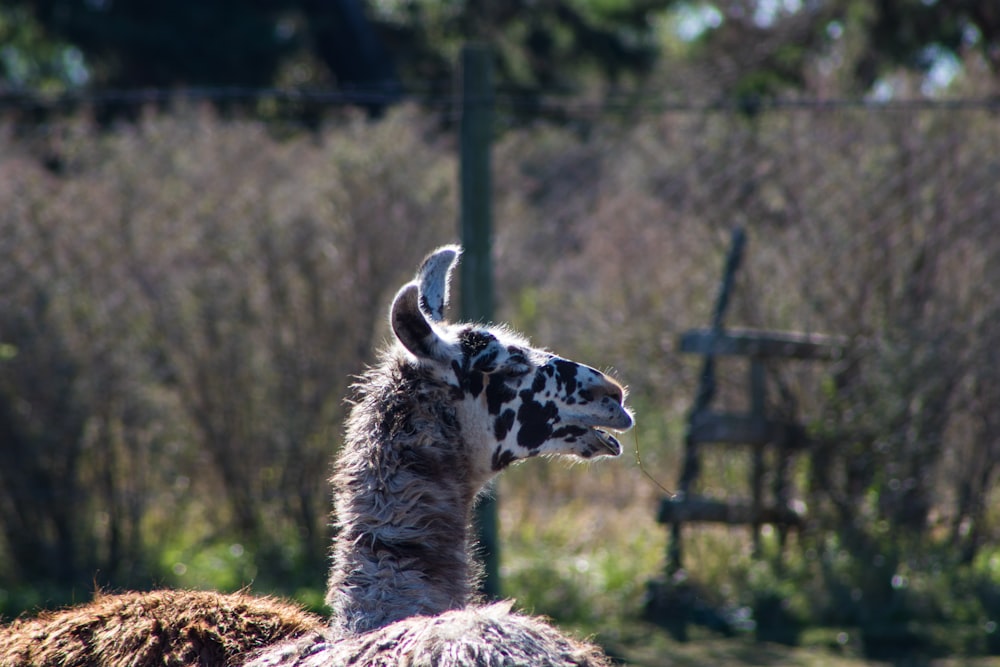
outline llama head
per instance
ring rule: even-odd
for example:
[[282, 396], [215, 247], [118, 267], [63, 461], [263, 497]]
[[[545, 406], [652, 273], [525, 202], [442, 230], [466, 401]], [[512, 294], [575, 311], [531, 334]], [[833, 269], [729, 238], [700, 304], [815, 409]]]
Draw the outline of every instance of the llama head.
[[403, 286], [393, 301], [390, 318], [395, 337], [410, 354], [411, 362], [419, 364], [450, 385], [464, 439], [469, 447], [474, 468], [485, 479], [516, 461], [539, 455], [568, 455], [587, 459], [605, 455], [618, 456], [622, 450], [620, 443], [604, 429], [626, 430], [632, 426], [632, 416], [624, 405], [624, 389], [615, 380], [592, 368], [531, 346], [525, 339], [502, 327], [446, 322], [443, 314], [447, 303], [450, 274], [462, 250], [456, 246], [446, 246], [432, 253], [421, 266], [414, 281]]

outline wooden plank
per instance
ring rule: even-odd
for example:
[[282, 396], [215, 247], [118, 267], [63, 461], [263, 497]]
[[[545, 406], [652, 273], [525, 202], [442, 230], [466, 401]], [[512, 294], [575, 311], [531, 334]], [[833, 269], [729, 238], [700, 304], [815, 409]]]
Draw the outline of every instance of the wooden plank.
[[664, 498], [661, 502], [656, 521], [662, 524], [675, 524], [691, 522], [722, 523], [732, 525], [768, 524], [800, 527], [804, 521], [804, 514], [795, 508], [787, 506], [762, 506], [756, 510], [749, 502], [727, 502], [703, 498]]
[[686, 438], [689, 443], [739, 444], [754, 445], [781, 444], [792, 449], [799, 449], [807, 445], [807, 437], [804, 428], [796, 423], [771, 420], [744, 414], [722, 413], [707, 411], [692, 416]]
[[720, 356], [743, 356], [761, 358], [807, 359], [833, 361], [841, 359], [846, 353], [848, 342], [847, 337], [818, 334], [807, 334], [795, 332], [783, 332], [731, 329], [718, 333], [710, 329], [694, 329], [683, 333], [680, 338], [680, 352]]

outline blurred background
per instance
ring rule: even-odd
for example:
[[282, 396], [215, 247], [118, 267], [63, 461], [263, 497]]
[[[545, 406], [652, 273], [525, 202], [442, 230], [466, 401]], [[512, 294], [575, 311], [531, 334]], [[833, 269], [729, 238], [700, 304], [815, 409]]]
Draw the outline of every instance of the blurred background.
[[[495, 317], [568, 357], [609, 370], [628, 385], [638, 420], [622, 458], [580, 466], [536, 460], [505, 473], [498, 485], [502, 591], [522, 607], [590, 635], [629, 664], [855, 664], [873, 658], [921, 664], [940, 657], [1000, 654], [1000, 514], [996, 503], [1000, 438], [1000, 6], [992, 0], [544, 0], [483, 3], [437, 0], [210, 0], [4, 0], [0, 6], [0, 617], [88, 600], [94, 591], [178, 587], [277, 593], [321, 610], [328, 552], [329, 464], [340, 442], [347, 388], [388, 335], [384, 320], [390, 297], [431, 248], [459, 239], [459, 52], [470, 41], [490, 49], [493, 81], [492, 188]], [[656, 521], [661, 500], [681, 479], [689, 415], [700, 387], [704, 358], [680, 350], [681, 333], [710, 325], [733, 228], [747, 232], [742, 264], [733, 275], [725, 326], [841, 336], [844, 352], [831, 361], [766, 360], [765, 413], [802, 425], [801, 447], [764, 451], [766, 488], [780, 473], [800, 520], [792, 531], [722, 522], [685, 524], [683, 567], [667, 568], [670, 527]], [[692, 493], [734, 503], [749, 497], [754, 459], [747, 447], [702, 447]], [[714, 407], [733, 413], [749, 410], [746, 358], [719, 357]]]

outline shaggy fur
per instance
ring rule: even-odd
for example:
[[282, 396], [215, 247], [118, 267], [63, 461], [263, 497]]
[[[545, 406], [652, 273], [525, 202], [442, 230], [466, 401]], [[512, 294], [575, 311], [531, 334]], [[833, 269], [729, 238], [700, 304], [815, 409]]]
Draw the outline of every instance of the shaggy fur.
[[0, 667], [212, 667], [238, 664], [237, 657], [256, 649], [318, 630], [324, 626], [324, 620], [294, 605], [269, 598], [196, 591], [155, 591], [146, 593], [128, 593], [117, 595], [98, 595], [93, 602], [59, 611], [44, 613], [35, 618], [18, 620], [0, 628]]
[[458, 427], [450, 387], [419, 367], [404, 362], [398, 350], [388, 354], [379, 366], [370, 370], [356, 386], [357, 401], [348, 422], [347, 439], [336, 464], [334, 476], [337, 538], [326, 600], [333, 610], [332, 621], [349, 634], [369, 630], [410, 616], [429, 615], [465, 606], [471, 600], [474, 583], [467, 551], [470, 514], [478, 488], [471, 486], [468, 456]]
[[509, 602], [442, 613], [434, 617], [412, 617], [362, 635], [334, 638], [317, 632], [267, 652], [247, 667], [328, 667], [346, 665], [377, 667], [421, 666], [447, 667], [609, 667], [611, 663], [597, 646], [569, 638], [541, 619], [511, 612]]

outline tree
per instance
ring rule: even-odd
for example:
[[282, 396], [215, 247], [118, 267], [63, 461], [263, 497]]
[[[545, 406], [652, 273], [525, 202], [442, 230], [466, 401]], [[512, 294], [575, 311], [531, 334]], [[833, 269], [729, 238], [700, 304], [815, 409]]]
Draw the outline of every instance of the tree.
[[289, 8], [285, 0], [260, 0], [251, 4], [233, 0], [215, 0], [211, 2], [183, 0], [167, 3], [150, 3], [139, 0], [39, 0], [21, 4], [22, 10], [29, 11], [51, 39], [65, 41], [74, 45], [85, 55], [95, 85], [121, 88], [219, 84], [257, 86], [271, 84], [281, 61], [296, 45], [289, 30], [281, 30], [283, 15]]
[[647, 71], [656, 57], [650, 15], [672, 3], [668, 0], [606, 3], [563, 0], [445, 3], [440, 1], [365, 3], [361, 0], [260, 0], [250, 4], [235, 0], [180, 0], [170, 3], [149, 3], [138, 0], [18, 0], [10, 9], [38, 26], [49, 43], [68, 43], [84, 54], [93, 86], [121, 88], [221, 85], [234, 86], [271, 86], [293, 65], [308, 71], [294, 78], [296, 83], [331, 84], [347, 90], [399, 88], [399, 81], [418, 89], [450, 90], [457, 46], [471, 38], [489, 43], [498, 55], [498, 79], [503, 84], [529, 89], [573, 86], [582, 75], [592, 73], [614, 82], [628, 73]]
[[[956, 62], [975, 57], [1000, 79], [1000, 7], [992, 0], [771, 0], [508, 0], [490, 3], [432, 0], [256, 0], [180, 0], [170, 3], [149, 3], [137, 0], [13, 0], [0, 11], [0, 34], [9, 46], [0, 57], [0, 74], [10, 86], [23, 88], [225, 86], [321, 86], [367, 94], [369, 104], [391, 103], [403, 87], [427, 94], [447, 94], [453, 86], [456, 55], [461, 44], [472, 39], [488, 44], [495, 54], [497, 86], [531, 105], [539, 95], [602, 87], [615, 91], [635, 89], [652, 71], [690, 81], [681, 88], [725, 97], [771, 95], [790, 90], [864, 95], [877, 81], [899, 70], [925, 73], [948, 58]], [[696, 37], [672, 41], [669, 34], [680, 22], [702, 22]]]
[[868, 3], [855, 0], [843, 0], [838, 12], [838, 20], [845, 22], [856, 16], [859, 27], [865, 30], [866, 44], [854, 66], [854, 78], [865, 89], [889, 69], [900, 66], [925, 71], [933, 65], [935, 56], [943, 51], [961, 59], [967, 52], [978, 52], [989, 66], [995, 76], [1000, 76], [1000, 5], [990, 0], [961, 0], [927, 2], [922, 0], [879, 0], [868, 10]]
[[721, 0], [710, 3], [675, 3], [691, 12], [694, 6], [709, 7], [715, 16], [692, 47], [690, 57], [703, 67], [707, 66], [708, 79], [724, 94], [748, 95], [771, 95], [794, 88], [849, 96], [868, 93], [881, 78], [901, 70], [925, 74], [946, 57], [959, 62], [974, 54], [982, 58], [995, 78], [1000, 79], [1000, 5], [990, 0], [960, 0], [948, 2], [917, 0], [831, 0], [764, 2], [757, 0]]

